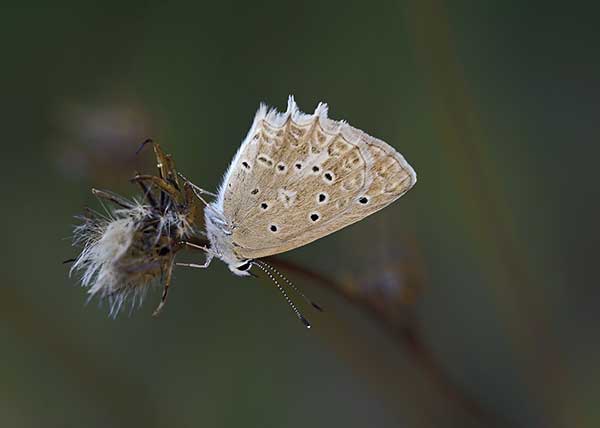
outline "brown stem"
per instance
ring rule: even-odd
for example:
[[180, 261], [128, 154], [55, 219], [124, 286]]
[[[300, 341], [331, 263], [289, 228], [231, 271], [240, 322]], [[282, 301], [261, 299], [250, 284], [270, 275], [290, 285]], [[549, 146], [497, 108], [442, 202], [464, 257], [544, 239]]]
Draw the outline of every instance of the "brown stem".
[[489, 411], [476, 400], [465, 393], [448, 375], [442, 365], [438, 364], [438, 359], [435, 354], [422, 338], [419, 327], [414, 317], [401, 325], [397, 320], [397, 311], [391, 311], [383, 306], [380, 299], [371, 298], [352, 292], [350, 288], [332, 278], [290, 261], [275, 257], [269, 259], [269, 262], [284, 270], [301, 276], [328, 290], [332, 290], [367, 314], [384, 328], [389, 335], [406, 350], [413, 363], [419, 367], [437, 387], [440, 392], [449, 400], [488, 427], [497, 426], [509, 426], [508, 422], [502, 417]]

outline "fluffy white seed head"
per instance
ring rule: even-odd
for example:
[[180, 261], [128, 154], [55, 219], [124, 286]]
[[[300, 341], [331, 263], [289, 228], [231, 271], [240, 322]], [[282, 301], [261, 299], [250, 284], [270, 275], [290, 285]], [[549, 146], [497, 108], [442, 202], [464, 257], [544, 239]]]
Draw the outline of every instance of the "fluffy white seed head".
[[115, 317], [123, 307], [124, 303], [129, 300], [132, 308], [141, 304], [146, 291], [154, 284], [158, 284], [173, 256], [173, 248], [179, 240], [192, 235], [193, 231], [186, 217], [175, 210], [160, 211], [148, 205], [132, 204], [131, 208], [116, 209], [106, 217], [93, 212], [82, 218], [83, 223], [74, 228], [74, 245], [83, 247], [71, 269], [71, 273], [79, 273], [82, 287], [87, 288], [90, 299], [96, 296], [108, 302], [110, 316]]

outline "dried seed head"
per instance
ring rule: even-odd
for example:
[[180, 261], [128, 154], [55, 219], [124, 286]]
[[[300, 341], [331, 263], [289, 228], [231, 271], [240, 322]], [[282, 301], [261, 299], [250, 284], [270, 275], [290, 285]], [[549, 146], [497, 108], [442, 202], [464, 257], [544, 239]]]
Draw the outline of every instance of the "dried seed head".
[[130, 300], [132, 308], [140, 305], [147, 290], [154, 284], [163, 284], [163, 292], [161, 302], [154, 314], [159, 313], [166, 300], [176, 253], [188, 243], [202, 243], [203, 213], [202, 200], [196, 193], [192, 184], [185, 179], [181, 180], [171, 156], [164, 153], [158, 144], [146, 139], [142, 146], [152, 143], [157, 165], [157, 175], [135, 175], [132, 181], [138, 183], [143, 193], [143, 202], [132, 201], [111, 192], [92, 189], [93, 194], [117, 208], [108, 211], [106, 216], [90, 210], [79, 219], [83, 222], [74, 229], [73, 245], [81, 247], [81, 252], [75, 260], [70, 272], [80, 274], [82, 286], [88, 289], [90, 299], [96, 296], [109, 302], [110, 316], [115, 317], [126, 302]]
[[185, 215], [173, 207], [163, 211], [151, 206], [132, 202], [131, 207], [113, 210], [107, 217], [91, 211], [86, 216], [82, 217], [83, 223], [74, 229], [74, 245], [81, 246], [82, 250], [71, 268], [71, 273], [76, 272], [80, 274], [82, 287], [88, 288], [90, 298], [97, 296], [109, 302], [109, 312], [112, 317], [116, 316], [126, 301], [130, 300], [132, 308], [140, 305], [147, 290], [154, 284], [158, 285], [172, 267], [175, 252], [179, 249], [178, 241], [194, 236], [194, 231]]

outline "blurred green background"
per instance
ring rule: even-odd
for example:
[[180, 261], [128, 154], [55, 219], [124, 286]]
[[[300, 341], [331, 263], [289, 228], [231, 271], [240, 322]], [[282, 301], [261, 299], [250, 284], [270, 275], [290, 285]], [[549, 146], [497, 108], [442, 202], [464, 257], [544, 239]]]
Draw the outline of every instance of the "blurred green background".
[[[0, 426], [5, 427], [310, 427], [463, 427], [467, 426], [596, 427], [600, 425], [600, 355], [597, 274], [599, 200], [597, 171], [600, 82], [598, 11], [581, 3], [416, 0], [393, 2], [115, 2], [53, 2], [50, 6], [1, 7], [3, 207], [2, 290], [0, 301]], [[288, 276], [327, 309], [322, 315], [303, 309], [315, 327], [305, 331], [276, 292], [266, 281], [236, 278], [218, 261], [207, 271], [176, 270], [170, 301], [159, 320], [150, 316], [161, 294], [152, 292], [141, 310], [110, 321], [105, 307], [85, 303], [86, 295], [61, 261], [77, 254], [69, 239], [75, 215], [85, 206], [99, 207], [89, 190], [94, 186], [134, 196], [136, 188], [127, 182], [135, 170], [153, 171], [150, 151], [137, 157], [132, 154], [143, 139], [152, 137], [174, 156], [180, 170], [204, 188], [215, 189], [262, 100], [283, 110], [290, 92], [306, 112], [322, 100], [329, 103], [332, 118], [343, 119], [390, 143], [407, 157], [420, 176], [416, 187], [394, 205], [358, 224], [285, 255], [285, 259], [346, 285], [346, 295], [291, 272]]]

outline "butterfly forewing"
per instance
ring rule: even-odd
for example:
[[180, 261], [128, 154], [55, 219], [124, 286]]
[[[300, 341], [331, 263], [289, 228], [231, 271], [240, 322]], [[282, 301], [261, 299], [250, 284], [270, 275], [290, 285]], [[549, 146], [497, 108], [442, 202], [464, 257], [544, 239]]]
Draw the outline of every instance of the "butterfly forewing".
[[223, 184], [223, 211], [231, 226], [234, 250], [239, 257], [253, 259], [283, 252], [306, 244], [343, 228], [383, 208], [407, 192], [417, 180], [413, 170], [399, 153], [387, 144], [345, 123], [327, 119], [327, 106], [321, 103], [313, 115], [300, 113], [291, 97], [286, 113], [268, 112], [261, 106], [252, 127], [234, 160]]

